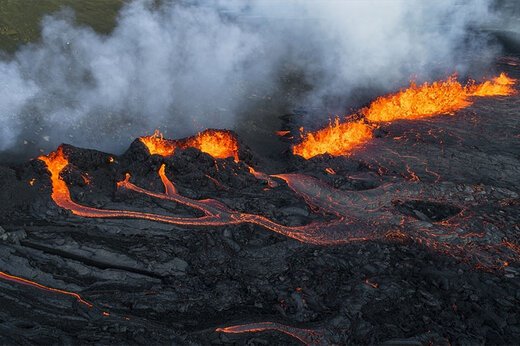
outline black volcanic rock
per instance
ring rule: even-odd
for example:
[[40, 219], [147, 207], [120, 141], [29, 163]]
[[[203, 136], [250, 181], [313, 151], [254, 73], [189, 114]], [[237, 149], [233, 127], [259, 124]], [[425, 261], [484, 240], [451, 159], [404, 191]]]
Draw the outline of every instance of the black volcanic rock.
[[[520, 149], [518, 96], [477, 101], [473, 106], [454, 115], [384, 125], [379, 136], [349, 157], [320, 156], [310, 160], [289, 156], [284, 171], [310, 175], [331, 186], [343, 200], [336, 202], [346, 210], [349, 202], [374, 229], [385, 222], [371, 216], [370, 203], [380, 203], [380, 214], [412, 219], [426, 234], [455, 218], [462, 228], [482, 232], [482, 237], [469, 237], [457, 228], [454, 233], [437, 235], [452, 246], [448, 250], [412, 240], [391, 228], [383, 239], [328, 246], [309, 245], [251, 224], [197, 227], [173, 225], [141, 220], [82, 218], [62, 209], [52, 201], [49, 174], [38, 159], [16, 167], [0, 167], [0, 271], [31, 280], [48, 287], [74, 292], [95, 305], [91, 308], [69, 296], [0, 278], [0, 341], [5, 344], [127, 344], [226, 345], [299, 344], [296, 338], [274, 331], [250, 334], [227, 334], [214, 332], [217, 327], [267, 321], [318, 333], [321, 344], [443, 345], [454, 344], [516, 344], [520, 338], [520, 264], [518, 259], [491, 268], [479, 255], [485, 249], [492, 259], [500, 249], [520, 252]], [[61, 174], [75, 202], [104, 209], [121, 209], [184, 217], [199, 217], [202, 213], [192, 208], [115, 187], [130, 172], [132, 183], [151, 191], [164, 191], [157, 171], [165, 163], [167, 175], [182, 195], [196, 199], [216, 199], [233, 210], [261, 215], [283, 225], [302, 225], [336, 218], [310, 205], [276, 177], [274, 187], [250, 174], [248, 165], [262, 172], [254, 153], [242, 145], [239, 163], [231, 159], [217, 160], [195, 149], [178, 149], [172, 157], [151, 156], [137, 139], [122, 156], [63, 145], [71, 164]], [[408, 199], [407, 188], [423, 192]], [[369, 196], [363, 202], [353, 196]], [[353, 229], [346, 227], [340, 230], [347, 234]]]

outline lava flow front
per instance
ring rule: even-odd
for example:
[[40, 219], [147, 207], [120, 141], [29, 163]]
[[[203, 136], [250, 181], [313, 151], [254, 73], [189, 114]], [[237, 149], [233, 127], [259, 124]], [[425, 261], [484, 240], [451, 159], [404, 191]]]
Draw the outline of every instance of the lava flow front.
[[152, 155], [157, 154], [163, 156], [172, 156], [177, 148], [185, 149], [191, 147], [196, 148], [216, 158], [224, 159], [232, 156], [237, 163], [239, 159], [238, 154], [238, 142], [234, 135], [229, 131], [208, 129], [194, 136], [179, 140], [172, 140], [163, 138], [163, 136], [157, 129], [153, 135], [149, 136], [140, 137], [140, 141], [144, 144]]
[[341, 123], [338, 119], [328, 126], [315, 132], [302, 132], [302, 141], [293, 147], [293, 153], [308, 159], [318, 155], [327, 153], [334, 156], [347, 155], [356, 148], [369, 141], [372, 137], [372, 130], [379, 122], [388, 122], [403, 119], [411, 120], [445, 114], [451, 114], [472, 104], [471, 97], [507, 96], [515, 93], [514, 85], [516, 80], [502, 73], [498, 77], [479, 83], [472, 81], [463, 86], [453, 75], [446, 80], [430, 83], [425, 83], [419, 86], [412, 82], [410, 87], [390, 95], [379, 97], [367, 107], [358, 111], [371, 125], [366, 124], [362, 121], [348, 122]]

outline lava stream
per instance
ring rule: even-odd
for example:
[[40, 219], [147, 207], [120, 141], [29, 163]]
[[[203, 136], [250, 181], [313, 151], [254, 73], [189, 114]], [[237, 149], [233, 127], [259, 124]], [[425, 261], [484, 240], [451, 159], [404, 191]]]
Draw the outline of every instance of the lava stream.
[[191, 147], [196, 148], [203, 152], [207, 153], [213, 157], [222, 159], [230, 157], [234, 158], [235, 162], [239, 162], [238, 151], [238, 142], [234, 135], [229, 131], [208, 129], [194, 136], [179, 140], [164, 139], [162, 135], [157, 129], [153, 135], [138, 138], [146, 146], [151, 155], [157, 154], [165, 157], [173, 155], [177, 148], [185, 149]]
[[[21, 277], [16, 276], [0, 271], [0, 279], [2, 279], [13, 282], [19, 284], [30, 286], [41, 290], [62, 295], [68, 296], [74, 298], [75, 300], [89, 308], [89, 309], [94, 307], [94, 305], [81, 297], [79, 294], [72, 292], [50, 287], [41, 284]], [[102, 316], [108, 316], [111, 314], [102, 310]]]
[[502, 73], [498, 77], [479, 83], [472, 81], [465, 85], [457, 81], [454, 75], [445, 80], [422, 84], [418, 87], [415, 83], [411, 83], [410, 87], [390, 95], [379, 97], [367, 107], [358, 111], [370, 125], [360, 120], [352, 122], [341, 122], [337, 119], [328, 126], [315, 132], [304, 132], [302, 127], [302, 141], [293, 147], [293, 153], [308, 159], [318, 155], [327, 153], [334, 156], [347, 155], [355, 149], [372, 139], [372, 130], [378, 123], [406, 119], [410, 120], [446, 114], [451, 114], [472, 104], [472, 97], [508, 96], [515, 93], [514, 85], [516, 80]]
[[[130, 182], [130, 175], [127, 173], [125, 180], [118, 182], [118, 187], [126, 189], [156, 198], [175, 202], [202, 211], [205, 215], [201, 217], [176, 217], [135, 211], [100, 209], [79, 204], [72, 200], [68, 187], [60, 175], [63, 169], [69, 164], [61, 146], [56, 151], [38, 158], [46, 164], [50, 173], [53, 190], [51, 196], [57, 205], [72, 212], [76, 215], [89, 218], [126, 218], [143, 219], [165, 223], [188, 226], [219, 226], [248, 223], [255, 224], [275, 232], [300, 241], [320, 245], [337, 244], [383, 237], [369, 230], [364, 229], [370, 225], [365, 225], [351, 229], [344, 227], [355, 221], [347, 221], [344, 217], [328, 222], [316, 222], [301, 226], [285, 226], [260, 215], [239, 212], [230, 209], [222, 203], [213, 199], [195, 200], [178, 194], [173, 187], [173, 183], [166, 177], [165, 170], [161, 167], [159, 174], [164, 185], [166, 193], [153, 192], [137, 186]], [[307, 203], [313, 203], [311, 199]]]
[[[366, 191], [351, 191], [347, 192], [336, 189], [317, 179], [302, 174], [279, 174], [271, 177], [284, 180], [291, 189], [305, 200], [312, 209], [335, 215], [336, 219], [331, 221], [315, 222], [301, 226], [285, 226], [260, 215], [239, 212], [231, 209], [219, 201], [211, 199], [196, 200], [180, 195], [166, 175], [165, 166], [161, 166], [158, 172], [166, 192], [162, 193], [146, 190], [130, 182], [130, 175], [117, 184], [119, 188], [123, 188], [152, 197], [178, 203], [199, 210], [205, 214], [200, 217], [178, 217], [126, 210], [106, 210], [80, 205], [72, 200], [67, 186], [59, 174], [69, 164], [61, 147], [57, 151], [39, 158], [46, 164], [51, 176], [53, 190], [51, 196], [58, 206], [69, 210], [76, 215], [92, 218], [126, 218], [143, 219], [177, 225], [192, 226], [219, 226], [248, 223], [253, 224], [305, 243], [320, 245], [330, 245], [381, 239], [396, 239], [395, 235], [399, 233], [399, 238], [409, 238], [434, 250], [455, 256], [469, 252], [468, 257], [474, 256], [493, 262], [495, 258], [489, 254], [489, 249], [501, 255], [500, 263], [518, 260], [518, 252], [511, 247], [505, 247], [501, 242], [496, 244], [493, 235], [485, 237], [486, 233], [464, 232], [456, 222], [450, 220], [440, 223], [427, 225], [423, 222], [400, 213], [392, 206], [394, 200], [404, 200], [423, 199], [426, 187], [431, 199], [440, 201], [453, 199], [455, 186], [448, 188], [439, 185], [401, 184], [390, 184]], [[490, 243], [483, 246], [466, 248], [465, 244], [486, 238]], [[460, 203], [468, 203], [461, 199]]]
[[282, 332], [299, 340], [306, 345], [311, 345], [316, 346], [325, 344], [325, 340], [322, 332], [309, 329], [304, 329], [287, 326], [279, 323], [271, 322], [260, 322], [258, 323], [253, 323], [241, 325], [237, 325], [221, 328], [217, 328], [216, 332], [230, 333], [234, 334], [243, 333], [252, 333], [272, 330]]

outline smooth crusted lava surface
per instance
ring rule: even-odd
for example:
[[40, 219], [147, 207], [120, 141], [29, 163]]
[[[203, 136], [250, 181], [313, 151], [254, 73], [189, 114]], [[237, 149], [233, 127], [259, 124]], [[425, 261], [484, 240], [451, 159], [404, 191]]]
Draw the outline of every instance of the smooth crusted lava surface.
[[[18, 167], [0, 167], [0, 339], [6, 343], [89, 343], [218, 344], [305, 344], [310, 345], [367, 344], [513, 344], [520, 338], [519, 311], [520, 138], [518, 130], [519, 98], [517, 93], [508, 96], [470, 97], [472, 104], [456, 111], [453, 116], [379, 122], [377, 133], [346, 156], [321, 155], [307, 160], [297, 156], [286, 159], [284, 170], [271, 170], [254, 161], [255, 153], [240, 147], [241, 156], [215, 154], [196, 146], [176, 146], [172, 153], [155, 153], [139, 143], [120, 156], [62, 145], [55, 151]], [[463, 86], [476, 95], [508, 83], [493, 82]], [[508, 65], [507, 80], [520, 77], [514, 65]], [[358, 120], [361, 126], [373, 126], [374, 121]], [[160, 139], [169, 144], [180, 140]]]

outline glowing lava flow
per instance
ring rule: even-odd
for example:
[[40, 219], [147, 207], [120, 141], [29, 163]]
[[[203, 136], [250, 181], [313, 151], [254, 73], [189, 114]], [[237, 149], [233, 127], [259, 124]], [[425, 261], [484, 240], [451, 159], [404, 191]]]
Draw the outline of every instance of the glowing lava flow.
[[[467, 209], [472, 205], [474, 198], [468, 199], [468, 195], [462, 194], [459, 186], [447, 183], [437, 184], [407, 183], [389, 184], [365, 191], [341, 191], [313, 177], [299, 174], [279, 174], [270, 177], [281, 179], [312, 208], [336, 216], [336, 220], [293, 227], [282, 225], [263, 216], [235, 211], [218, 201], [210, 199], [196, 200], [180, 195], [167, 176], [166, 166], [162, 164], [158, 172], [165, 189], [164, 193], [150, 191], [130, 183], [130, 175], [118, 183], [118, 187], [157, 198], [181, 204], [202, 211], [205, 216], [189, 218], [184, 218], [122, 210], [104, 210], [81, 205], [71, 200], [68, 188], [60, 175], [69, 164], [61, 146], [57, 151], [39, 158], [46, 164], [51, 175], [53, 200], [61, 207], [81, 216], [95, 218], [128, 218], [143, 219], [178, 225], [201, 226], [217, 226], [250, 223], [303, 242], [319, 245], [332, 245], [380, 239], [395, 241], [410, 239], [435, 251], [463, 259], [477, 259], [477, 267], [482, 269], [503, 268], [520, 258], [520, 246], [502, 241], [486, 225], [486, 221], [478, 219]], [[426, 195], [432, 201], [458, 204], [464, 212], [443, 222], [429, 223], [397, 212], [393, 205], [394, 200], [424, 200]], [[231, 333], [257, 332], [271, 330], [283, 332], [309, 345], [323, 344], [324, 336], [318, 331], [295, 328], [272, 322], [262, 322], [216, 329], [218, 332]], [[67, 294], [79, 300], [79, 296], [69, 292]], [[466, 220], [472, 220], [472, 224], [465, 227]], [[479, 194], [481, 190], [475, 190], [475, 194]], [[41, 288], [37, 283], [32, 285]], [[49, 289], [56, 292], [62, 291]]]
[[[46, 286], [30, 280], [12, 275], [4, 272], [0, 272], [0, 278], [13, 282], [33, 287], [42, 290], [63, 295], [69, 296], [75, 299], [80, 303], [88, 307], [88, 308], [92, 308], [93, 304], [83, 299], [80, 295], [76, 293], [54, 288]], [[108, 313], [103, 312], [103, 315], [107, 315]]]
[[306, 345], [322, 345], [326, 343], [321, 332], [309, 329], [302, 329], [288, 326], [273, 322], [260, 322], [258, 323], [253, 323], [241, 325], [237, 325], [223, 328], [217, 328], [216, 332], [230, 333], [234, 334], [243, 333], [260, 332], [272, 330], [282, 332], [299, 340]]
[[[253, 224], [305, 243], [320, 245], [330, 245], [361, 241], [384, 239], [394, 239], [397, 233], [433, 249], [450, 255], [462, 257], [473, 257], [489, 261], [488, 266], [493, 266], [496, 259], [501, 263], [517, 261], [519, 253], [511, 246], [506, 247], [494, 234], [490, 234], [484, 224], [473, 224], [470, 231], [464, 231], [460, 223], [466, 221], [456, 217], [441, 223], [427, 224], [412, 217], [401, 214], [393, 205], [394, 200], [424, 200], [426, 195], [431, 201], [455, 203], [463, 206], [469, 203], [460, 193], [456, 185], [406, 183], [385, 185], [368, 191], [341, 191], [313, 177], [299, 174], [279, 174], [271, 177], [284, 180], [293, 191], [304, 199], [311, 208], [336, 216], [333, 221], [315, 222], [301, 226], [285, 226], [260, 215], [239, 212], [231, 209], [219, 201], [211, 199], [196, 200], [180, 195], [166, 175], [165, 165], [160, 167], [159, 173], [165, 189], [165, 193], [150, 191], [130, 183], [130, 175], [117, 184], [119, 188], [123, 188], [152, 197], [178, 203], [201, 211], [204, 215], [200, 217], [177, 217], [136, 211], [99, 209], [78, 204], [72, 200], [67, 186], [60, 176], [61, 172], [69, 164], [60, 146], [57, 151], [39, 158], [48, 165], [53, 188], [52, 197], [58, 206], [69, 210], [76, 215], [92, 218], [127, 218], [142, 219], [184, 226], [219, 226], [248, 223]], [[480, 246], [474, 247], [479, 242], [487, 242]], [[497, 254], [496, 256], [489, 254], [489, 250]], [[475, 243], [466, 249], [466, 244]], [[466, 250], [471, 253], [465, 255]]]
[[165, 157], [173, 155], [177, 148], [185, 149], [191, 147], [196, 148], [210, 155], [215, 158], [223, 158], [233, 157], [236, 163], [239, 161], [238, 152], [238, 142], [231, 132], [222, 130], [206, 130], [194, 136], [179, 140], [173, 140], [165, 139], [157, 129], [154, 134], [150, 136], [140, 137], [140, 141], [144, 144], [152, 155], [157, 154]]
[[[360, 110], [360, 114], [370, 123], [387, 122], [402, 119], [419, 119], [432, 116], [453, 113], [472, 104], [471, 97], [507, 96], [515, 93], [514, 85], [516, 81], [503, 73], [496, 77], [482, 83], [476, 83], [472, 81], [465, 86], [459, 83], [453, 75], [446, 80], [430, 83], [425, 83], [419, 86], [412, 82], [409, 88], [390, 95], [379, 97], [367, 107]], [[327, 153], [335, 156], [346, 155], [354, 149], [367, 142], [373, 137], [372, 133], [373, 125], [368, 125], [362, 121], [348, 122], [341, 123], [337, 118], [332, 124], [315, 132], [309, 132], [305, 133], [302, 128], [302, 141], [293, 147], [293, 153], [308, 159], [318, 155]]]
[[[345, 220], [343, 216], [331, 209], [326, 210], [338, 216], [338, 220], [327, 222], [317, 222], [302, 226], [286, 226], [275, 222], [263, 216], [235, 211], [230, 209], [220, 201], [210, 199], [196, 200], [178, 194], [169, 179], [167, 178], [163, 167], [158, 171], [164, 185], [166, 193], [153, 192], [137, 186], [130, 182], [130, 175], [127, 173], [125, 180], [118, 182], [118, 188], [124, 188], [139, 193], [145, 194], [152, 197], [179, 203], [203, 212], [204, 216], [191, 218], [187, 217], [176, 217], [135, 211], [102, 209], [81, 205], [72, 200], [67, 185], [60, 176], [61, 172], [67, 167], [68, 161], [61, 146], [58, 150], [46, 156], [38, 157], [46, 164], [51, 176], [53, 189], [51, 197], [58, 206], [71, 211], [75, 215], [91, 218], [129, 218], [142, 219], [178, 225], [193, 226], [220, 226], [246, 223], [255, 224], [280, 234], [308, 243], [325, 245], [367, 240], [369, 234], [371, 239], [383, 237], [366, 230], [368, 225], [364, 225], [362, 221], [357, 222], [365, 226], [348, 230], [344, 227], [352, 222]], [[321, 203], [316, 203], [315, 208], [322, 208]], [[312, 198], [306, 198], [308, 203], [313, 203]], [[276, 177], [285, 177], [281, 175]]]

